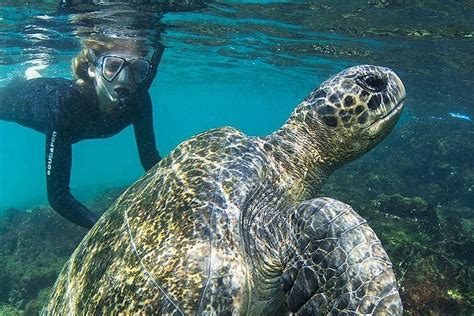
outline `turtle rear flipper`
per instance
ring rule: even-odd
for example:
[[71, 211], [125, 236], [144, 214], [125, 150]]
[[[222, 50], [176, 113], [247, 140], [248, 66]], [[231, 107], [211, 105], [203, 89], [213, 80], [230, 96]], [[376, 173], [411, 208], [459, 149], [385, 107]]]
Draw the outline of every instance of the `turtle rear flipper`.
[[291, 258], [281, 278], [282, 286], [286, 296], [289, 311], [299, 315], [322, 314], [333, 313], [340, 314], [379, 314], [402, 315], [402, 306], [391, 263], [378, 238], [366, 222], [347, 204], [328, 198], [319, 198], [304, 202], [289, 211], [291, 225], [287, 256]]

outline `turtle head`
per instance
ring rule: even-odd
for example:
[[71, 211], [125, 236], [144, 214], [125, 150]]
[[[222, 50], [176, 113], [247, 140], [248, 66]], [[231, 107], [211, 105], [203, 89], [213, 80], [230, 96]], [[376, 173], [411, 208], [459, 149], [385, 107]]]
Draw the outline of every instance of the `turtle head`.
[[318, 137], [323, 137], [328, 146], [334, 148], [335, 160], [340, 161], [352, 160], [369, 150], [385, 137], [395, 125], [401, 113], [405, 98], [405, 88], [398, 76], [389, 68], [367, 65], [362, 65], [349, 68], [330, 78], [308, 96], [302, 104], [306, 117], [305, 122], [314, 126], [308, 126], [309, 130], [317, 130]]

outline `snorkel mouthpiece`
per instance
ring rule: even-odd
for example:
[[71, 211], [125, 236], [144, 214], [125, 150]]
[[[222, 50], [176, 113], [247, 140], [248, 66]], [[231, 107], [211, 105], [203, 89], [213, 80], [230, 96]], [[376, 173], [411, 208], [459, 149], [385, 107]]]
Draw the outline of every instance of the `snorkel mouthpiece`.
[[128, 88], [122, 87], [115, 87], [114, 90], [118, 96], [119, 99], [123, 99], [129, 97], [131, 94], [130, 90]]

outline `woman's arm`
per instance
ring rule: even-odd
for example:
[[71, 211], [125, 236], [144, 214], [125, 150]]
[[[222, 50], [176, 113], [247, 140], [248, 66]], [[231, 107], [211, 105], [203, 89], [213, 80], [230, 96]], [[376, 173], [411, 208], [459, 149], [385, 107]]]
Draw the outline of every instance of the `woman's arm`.
[[71, 170], [71, 160], [72, 146], [59, 131], [53, 129], [46, 133], [46, 170], [47, 190], [48, 200], [52, 208], [61, 215], [70, 221], [80, 226], [90, 229], [97, 220], [99, 216], [93, 213], [80, 203], [71, 195], [69, 186]]
[[142, 99], [143, 104], [140, 107], [141, 111], [138, 113], [136, 121], [134, 123], [134, 129], [136, 141], [141, 163], [145, 170], [148, 170], [161, 160], [159, 153], [156, 146], [153, 122], [153, 116], [151, 100], [148, 92]]

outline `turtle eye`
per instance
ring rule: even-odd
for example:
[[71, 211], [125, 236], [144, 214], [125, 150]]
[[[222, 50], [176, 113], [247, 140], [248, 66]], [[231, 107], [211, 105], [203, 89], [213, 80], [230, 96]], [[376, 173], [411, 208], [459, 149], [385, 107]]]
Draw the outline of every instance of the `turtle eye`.
[[373, 92], [379, 92], [383, 90], [387, 87], [387, 81], [386, 79], [374, 74], [368, 74], [370, 75], [365, 75], [360, 77], [356, 79], [357, 83], [363, 88], [367, 89]]

